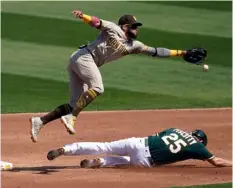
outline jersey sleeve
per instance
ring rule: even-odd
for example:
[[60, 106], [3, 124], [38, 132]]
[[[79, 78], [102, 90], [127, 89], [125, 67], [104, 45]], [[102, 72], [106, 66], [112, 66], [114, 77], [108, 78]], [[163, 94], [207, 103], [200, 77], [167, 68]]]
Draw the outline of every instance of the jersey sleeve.
[[101, 19], [101, 21], [100, 19], [101, 23], [99, 29], [103, 31], [112, 31], [117, 29], [118, 27], [115, 23]]
[[214, 158], [214, 155], [208, 151], [206, 147], [202, 144], [201, 143], [197, 143], [196, 145], [195, 143], [195, 146], [193, 150], [194, 151], [193, 154], [193, 159], [204, 160], [206, 160]]
[[101, 20], [101, 24], [99, 29], [103, 32], [107, 33], [109, 36], [115, 38], [116, 35], [120, 35], [119, 34], [121, 30], [121, 28], [119, 26], [112, 22], [104, 20]]
[[153, 55], [156, 53], [156, 49], [153, 47], [148, 46], [139, 41], [135, 41], [135, 48], [134, 53], [139, 54], [144, 54], [152, 56]]

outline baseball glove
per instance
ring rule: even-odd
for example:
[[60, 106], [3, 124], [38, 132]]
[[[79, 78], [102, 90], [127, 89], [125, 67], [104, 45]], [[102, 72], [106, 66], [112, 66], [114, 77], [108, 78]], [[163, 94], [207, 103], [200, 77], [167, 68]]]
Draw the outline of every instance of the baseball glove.
[[186, 62], [199, 65], [199, 64], [203, 63], [203, 60], [204, 62], [207, 56], [207, 50], [206, 50], [202, 48], [193, 48], [188, 50], [187, 50], [185, 55], [183, 55], [183, 58]]

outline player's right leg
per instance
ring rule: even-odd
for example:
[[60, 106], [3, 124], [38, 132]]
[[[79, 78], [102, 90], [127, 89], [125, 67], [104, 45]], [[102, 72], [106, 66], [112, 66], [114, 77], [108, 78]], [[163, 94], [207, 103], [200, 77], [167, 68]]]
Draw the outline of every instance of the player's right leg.
[[[71, 61], [70, 66], [73, 72], [75, 73], [76, 77], [80, 78], [82, 81], [88, 85], [88, 89], [86, 90], [74, 101], [72, 103], [73, 110], [71, 114], [66, 115], [60, 118], [65, 126], [70, 134], [74, 134], [74, 127], [76, 119], [80, 112], [96, 99], [96, 97], [103, 93], [104, 89], [102, 79], [102, 77], [99, 70], [94, 61], [94, 60], [91, 55], [86, 49], [82, 49], [80, 53], [74, 53], [71, 58]], [[71, 89], [74, 90], [77, 86], [74, 85]]]
[[61, 121], [65, 126], [67, 130], [70, 134], [75, 134], [75, 130], [74, 126], [75, 124], [75, 120], [73, 120], [72, 112], [76, 105], [76, 103], [77, 101], [84, 92], [87, 91], [88, 87], [83, 81], [72, 69], [71, 64], [68, 66], [69, 78], [70, 82], [69, 86], [70, 90], [70, 100], [69, 105], [73, 108], [71, 109], [73, 110], [68, 113], [61, 116]]
[[92, 159], [85, 159], [80, 162], [80, 167], [83, 168], [96, 168], [113, 167], [117, 167], [121, 166], [130, 165], [130, 157], [128, 156], [106, 156], [104, 157], [100, 157]]

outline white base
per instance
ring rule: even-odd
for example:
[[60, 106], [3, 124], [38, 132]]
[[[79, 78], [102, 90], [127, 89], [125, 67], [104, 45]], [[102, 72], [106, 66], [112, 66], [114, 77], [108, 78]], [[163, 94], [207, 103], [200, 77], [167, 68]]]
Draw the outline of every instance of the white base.
[[13, 169], [13, 163], [5, 162], [6, 161], [1, 161], [1, 171], [4, 170], [9, 170]]

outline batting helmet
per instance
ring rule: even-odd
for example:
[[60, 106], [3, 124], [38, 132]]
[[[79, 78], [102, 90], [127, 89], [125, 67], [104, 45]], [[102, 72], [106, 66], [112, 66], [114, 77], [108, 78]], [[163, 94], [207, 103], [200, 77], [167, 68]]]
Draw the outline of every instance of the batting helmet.
[[208, 142], [207, 137], [207, 136], [204, 131], [200, 130], [196, 130], [192, 131], [192, 136], [194, 136], [198, 138], [203, 144], [205, 147], [207, 144], [207, 140]]

